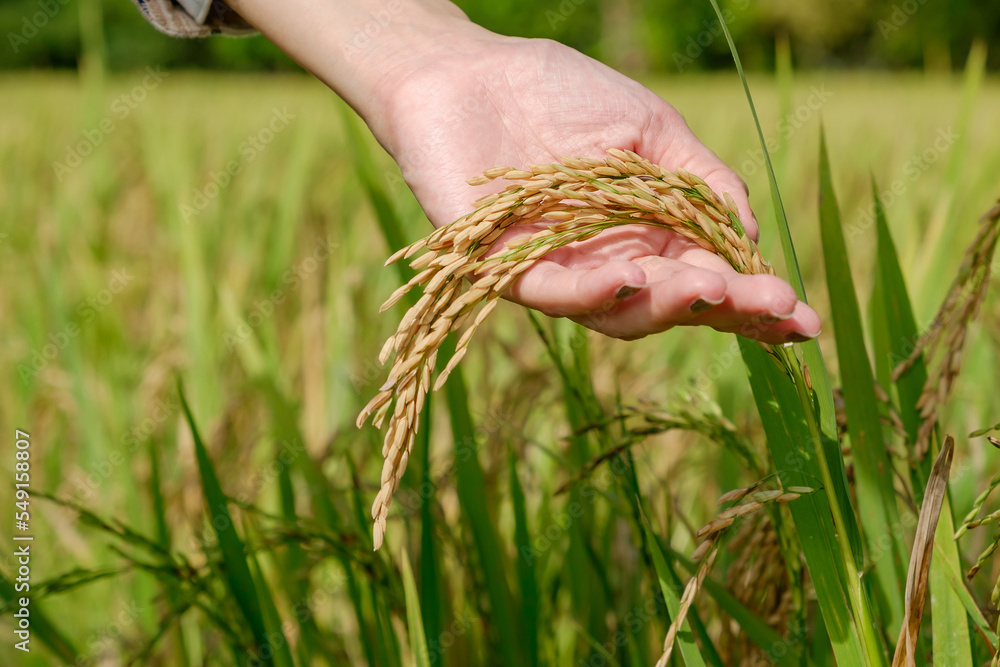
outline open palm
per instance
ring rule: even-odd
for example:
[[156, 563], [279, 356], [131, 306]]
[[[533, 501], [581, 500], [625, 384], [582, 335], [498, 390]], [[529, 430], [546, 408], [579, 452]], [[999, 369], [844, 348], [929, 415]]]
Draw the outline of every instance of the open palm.
[[[602, 156], [609, 147], [631, 150], [670, 170], [685, 169], [703, 178], [716, 192], [732, 195], [748, 234], [758, 236], [743, 181], [695, 137], [677, 111], [648, 89], [574, 50], [547, 40], [529, 40], [491, 35], [483, 48], [462, 56], [431, 59], [401, 76], [388, 75], [383, 84], [394, 88], [384, 115], [388, 129], [380, 138], [399, 163], [406, 179], [433, 224], [440, 226], [460, 217], [490, 186], [472, 188], [464, 180], [490, 167], [504, 165], [516, 168], [570, 156]], [[606, 231], [596, 238], [556, 250], [525, 273], [508, 291], [509, 299], [554, 316], [565, 316], [612, 337], [634, 339], [681, 325], [705, 325], [773, 343], [817, 336], [821, 324], [814, 310], [797, 300], [792, 287], [776, 277], [739, 275], [725, 261], [673, 232], [644, 226], [625, 226]], [[497, 191], [506, 184], [493, 183]]]

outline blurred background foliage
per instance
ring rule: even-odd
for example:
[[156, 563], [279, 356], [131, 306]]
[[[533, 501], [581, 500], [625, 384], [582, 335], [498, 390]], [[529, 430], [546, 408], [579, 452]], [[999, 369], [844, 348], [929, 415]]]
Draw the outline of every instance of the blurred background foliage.
[[[385, 183], [383, 209], [397, 212], [410, 240], [428, 229], [397, 168], [335, 97], [262, 38], [177, 40], [153, 31], [129, 0], [2, 0], [0, 9], [0, 210], [0, 281], [0, 312], [14, 329], [0, 339], [0, 365], [11, 379], [0, 385], [0, 421], [32, 433], [32, 486], [124, 523], [194, 565], [187, 586], [206, 585], [199, 602], [220, 613], [236, 609], [221, 584], [190, 431], [181, 418], [175, 379], [182, 378], [223, 487], [285, 620], [306, 600], [315, 616], [314, 634], [330, 664], [401, 664], [405, 603], [394, 558], [404, 550], [413, 558], [432, 642], [461, 625], [441, 665], [500, 664], [499, 601], [535, 599], [538, 665], [606, 664], [591, 644], [615, 638], [630, 610], [650, 600], [649, 569], [614, 484], [601, 481], [588, 519], [564, 527], [571, 496], [554, 491], [577, 475], [598, 441], [577, 445], [560, 380], [522, 309], [503, 304], [464, 362], [484, 503], [469, 503], [459, 496], [461, 439], [451, 437], [439, 398], [433, 434], [403, 481], [389, 549], [370, 556], [365, 512], [379, 480], [381, 435], [353, 427], [353, 418], [384, 377], [376, 353], [395, 322], [377, 309], [397, 280], [381, 263], [393, 249], [377, 240], [378, 215], [359, 177], [360, 156]], [[878, 181], [921, 331], [930, 326], [980, 215], [995, 202], [1000, 160], [1000, 80], [979, 67], [1000, 67], [1000, 49], [983, 49], [1000, 35], [1000, 2], [904, 0], [723, 0], [723, 9], [752, 78], [758, 109], [803, 264], [810, 302], [830, 321], [817, 221], [817, 142], [823, 113], [860, 304], [868, 304], [876, 265], [870, 177]], [[694, 131], [749, 182], [766, 257], [781, 257], [763, 164], [741, 87], [709, 4], [648, 0], [563, 0], [463, 2], [472, 19], [499, 32], [558, 39], [639, 77], [683, 113]], [[34, 611], [47, 613], [75, 647], [65, 664], [232, 664], [223, 654], [229, 638], [209, 613], [175, 606], [177, 578], [137, 567], [97, 523], [39, 498], [32, 507], [39, 550], [33, 563]], [[704, 328], [628, 343], [593, 336], [582, 349], [561, 322], [566, 351], [587, 351], [602, 406], [673, 406], [694, 396], [762, 450], [763, 434], [731, 337]], [[760, 481], [727, 450], [694, 431], [656, 435], [634, 451], [637, 480], [657, 529], [678, 555], [693, 552], [692, 528], [716, 517], [719, 494]], [[1000, 468], [995, 449], [967, 434], [1000, 421], [1000, 301], [993, 286], [966, 349], [966, 367], [941, 422], [959, 438], [951, 489], [957, 523]], [[789, 641], [781, 649], [803, 644], [787, 622], [787, 584], [754, 574], [781, 561], [748, 539], [764, 539], [760, 523], [746, 522], [716, 567], [717, 581]], [[703, 596], [696, 603], [731, 665], [763, 665], [714, 602]], [[499, 536], [500, 577], [489, 577], [465, 514], [470, 509]], [[651, 664], [667, 626], [647, 618], [622, 665]], [[1000, 573], [997, 562], [970, 586], [992, 625], [999, 611], [985, 603]], [[54, 654], [41, 649], [26, 658], [0, 643], [0, 665], [52, 667]], [[260, 151], [246, 154], [238, 147], [264, 131], [279, 111], [292, 121]], [[541, 555], [522, 584], [518, 520]], [[961, 548], [966, 561], [992, 544], [989, 530], [969, 531]], [[288, 509], [299, 513], [308, 536], [272, 519]], [[821, 341], [835, 377], [839, 375], [829, 329]], [[162, 69], [168, 82], [144, 84], [146, 66]], [[0, 553], [0, 575], [14, 573], [12, 549]], [[243, 157], [238, 179], [222, 173], [235, 157]], [[512, 502], [512, 478], [524, 491], [523, 509]], [[824, 653], [823, 634], [812, 632], [809, 650]], [[10, 485], [0, 483], [0, 505], [10, 507]], [[116, 574], [82, 586], [80, 574]], [[375, 661], [367, 653], [381, 640], [389, 648]], [[10, 480], [12, 459], [2, 459], [0, 479]], [[330, 260], [316, 262], [319, 243], [327, 244]], [[9, 542], [10, 519], [0, 525], [0, 541]], [[505, 582], [493, 596], [485, 582]]]
[[[992, 42], [1000, 38], [1000, 3], [962, 0], [726, 0], [722, 5], [749, 69], [772, 69], [774, 39], [788, 36], [799, 67], [921, 68], [937, 71], [960, 68], [976, 36]], [[516, 0], [458, 1], [473, 20], [500, 33], [530, 37], [547, 37], [566, 43], [615, 67], [635, 73], [647, 71], [669, 72], [728, 68], [732, 62], [710, 5], [669, 0], [543, 0], [527, 3]], [[289, 70], [297, 66], [262, 37], [181, 41], [152, 31], [129, 0], [5, 0], [0, 5], [0, 24], [6, 44], [0, 51], [0, 68], [75, 68], [88, 23], [104, 26], [100, 49], [110, 70], [127, 70], [153, 64], [174, 68], [204, 68], [232, 70]], [[1000, 68], [1000, 50], [990, 54], [989, 69]]]

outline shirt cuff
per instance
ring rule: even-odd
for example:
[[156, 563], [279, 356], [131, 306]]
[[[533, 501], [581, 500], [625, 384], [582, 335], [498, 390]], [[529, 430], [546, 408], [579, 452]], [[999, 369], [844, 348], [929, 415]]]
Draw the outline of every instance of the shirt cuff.
[[170, 36], [192, 38], [218, 34], [234, 35], [238, 36], [255, 34], [256, 30], [232, 9], [221, 0], [213, 0], [204, 23], [199, 23], [179, 4], [174, 0], [132, 0], [149, 22], [158, 30]]

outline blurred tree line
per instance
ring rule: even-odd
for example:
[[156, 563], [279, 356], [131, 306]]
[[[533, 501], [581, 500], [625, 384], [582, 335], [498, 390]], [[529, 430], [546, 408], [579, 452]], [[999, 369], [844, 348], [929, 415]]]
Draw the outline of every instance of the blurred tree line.
[[[962, 67], [973, 39], [980, 37], [988, 43], [1000, 39], [1000, 2], [976, 0], [719, 0], [748, 68], [771, 68], [776, 37], [788, 36], [797, 67], [852, 67], [946, 69]], [[113, 71], [155, 65], [176, 68], [215, 68], [229, 70], [288, 70], [297, 66], [262, 37], [177, 40], [153, 31], [129, 0], [4, 0], [0, 5], [0, 28], [5, 42], [0, 49], [0, 68], [76, 68], [84, 51]], [[556, 39], [628, 72], [680, 72], [731, 67], [730, 55], [716, 18], [708, 1], [654, 0], [458, 0], [458, 4], [479, 24], [501, 33]], [[995, 49], [988, 62], [992, 70], [1000, 67], [1000, 54]]]

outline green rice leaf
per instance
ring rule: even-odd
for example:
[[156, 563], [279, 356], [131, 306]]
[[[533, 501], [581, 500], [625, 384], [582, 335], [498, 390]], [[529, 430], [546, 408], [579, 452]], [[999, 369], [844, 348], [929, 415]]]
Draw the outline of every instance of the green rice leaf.
[[[431, 637], [440, 637], [442, 630], [441, 616], [443, 603], [447, 598], [447, 589], [444, 581], [440, 575], [438, 559], [439, 555], [436, 543], [434, 508], [435, 498], [429, 495], [421, 497], [421, 515], [420, 584], [422, 593], [420, 600], [422, 619], [426, 634]], [[421, 468], [421, 493], [426, 489], [434, 489], [430, 473], [430, 424], [432, 395], [428, 395], [425, 402], [421, 426], [418, 432], [415, 445], [420, 453]], [[430, 658], [432, 664], [441, 662], [439, 652], [435, 652]]]
[[512, 450], [509, 456], [510, 489], [515, 525], [515, 545], [517, 554], [516, 567], [520, 591], [520, 605], [522, 624], [522, 629], [525, 639], [525, 648], [528, 667], [536, 667], [539, 663], [538, 647], [539, 613], [539, 596], [535, 563], [535, 559], [524, 557], [531, 550], [524, 494], [516, 469], [517, 458]]
[[[939, 553], [931, 560], [930, 583], [933, 648], [936, 655], [949, 655], [956, 660], [955, 664], [972, 664], [971, 639], [965, 617], [968, 608], [960, 593], [956, 592], [952, 580], [961, 577], [961, 559], [957, 545], [953, 539], [954, 529], [950, 499], [946, 493], [935, 535]], [[879, 276], [881, 282], [892, 367], [909, 357], [919, 337], [913, 311], [877, 187], [873, 178], [872, 183], [878, 244]], [[927, 378], [926, 364], [921, 356], [896, 381], [899, 414], [907, 433], [907, 439], [911, 449], [916, 440], [921, 418], [917, 404]], [[922, 496], [937, 449], [936, 441], [928, 454], [910, 470], [916, 502], [922, 502]]]
[[[991, 646], [996, 649], [1000, 640], [995, 630], [984, 617], [983, 612], [968, 589], [960, 573], [948, 568], [943, 568], [942, 573], [957, 598], [965, 609], [974, 626]], [[936, 558], [948, 558], [945, 550], [935, 536], [934, 550]]]
[[[166, 506], [162, 490], [160, 449], [155, 439], [150, 439], [149, 444], [150, 468], [150, 486], [156, 530], [156, 542], [165, 552], [169, 551], [171, 539], [166, 517]], [[189, 663], [183, 634], [179, 629], [179, 625], [171, 628], [171, 635], [175, 644], [175, 654], [181, 667], [186, 667]], [[161, 588], [171, 610], [181, 608], [182, 604], [176, 587], [166, 582], [161, 582]]]
[[[658, 539], [651, 526], [647, 517], [643, 514], [642, 523], [648, 549], [652, 558], [654, 566], [670, 619], [677, 619], [680, 609], [680, 599], [683, 589], [672, 570], [668, 567], [666, 558], [660, 546]], [[706, 663], [695, 643], [689, 622], [686, 618], [676, 636], [676, 644], [687, 667], [704, 667]]]
[[402, 564], [401, 568], [406, 607], [407, 625], [411, 652], [414, 658], [416, 667], [430, 667], [431, 662], [421, 614], [421, 606], [408, 556], [405, 549], [402, 553]]
[[[877, 269], [885, 317], [888, 345], [881, 362], [890, 376], [893, 369], [909, 357], [919, 338], [916, 322], [894, 242], [890, 233], [885, 213], [874, 178], [872, 178], [873, 203], [877, 237]], [[910, 447], [916, 442], [921, 419], [917, 404], [927, 378], [926, 367], [922, 355], [895, 382], [898, 393], [898, 413], [906, 431]], [[925, 457], [923, 461], [918, 462], [913, 486], [916, 500], [920, 501], [932, 465], [932, 457]]]
[[[261, 570], [258, 558], [256, 553], [250, 553], [247, 558], [252, 577], [260, 594], [259, 599], [267, 632], [268, 644], [276, 667], [294, 667], [294, 663], [287, 638], [284, 633], [282, 621], [273, 597]], [[245, 534], [250, 535], [245, 526]]]
[[[505, 552], [501, 547], [494, 520], [489, 511], [492, 504], [486, 493], [487, 485], [476, 445], [475, 429], [468, 406], [466, 385], [460, 369], [455, 369], [444, 386], [448, 404], [455, 450], [456, 484], [461, 509], [471, 529], [486, 583], [492, 616], [490, 622], [496, 626], [499, 646], [494, 647], [506, 664], [525, 664], [522, 652], [524, 646], [517, 633], [507, 577], [502, 558]], [[454, 341], [448, 340], [442, 347], [441, 356], [449, 358], [454, 351]]]
[[223, 562], [226, 585], [248, 625], [255, 642], [258, 654], [263, 664], [273, 664], [270, 651], [261, 651], [268, 643], [266, 627], [259, 601], [258, 592], [248, 566], [245, 548], [236, 531], [235, 525], [228, 508], [228, 502], [199, 433], [182, 388], [178, 381], [178, 392], [187, 423], [191, 431], [206, 504], [212, 527], [217, 536]]
[[886, 632], [891, 637], [897, 636], [903, 619], [904, 563], [908, 551], [897, 526], [902, 526], [896, 502], [892, 464], [885, 447], [875, 387], [875, 380], [864, 342], [864, 334], [838, 206], [833, 187], [825, 136], [821, 129], [820, 142], [820, 222], [823, 253], [838, 357], [840, 364], [847, 422], [855, 465], [857, 504], [876, 578], [882, 594], [879, 598]]
[[751, 110], [764, 158], [769, 184], [771, 197], [776, 217], [783, 252], [789, 275], [789, 281], [795, 290], [799, 299], [805, 301], [806, 297], [804, 285], [782, 200], [778, 188], [775, 173], [765, 139], [738, 52], [725, 20], [716, 0], [709, 0], [717, 16], [728, 43]]
[[576, 622], [575, 624], [576, 628], [591, 649], [605, 661], [602, 664], [608, 667], [621, 667], [621, 664], [607, 648], [599, 641], [590, 634], [585, 627]]
[[[813, 449], [809, 445], [811, 436], [794, 389], [783, 372], [757, 343], [740, 338], [739, 343], [748, 371], [752, 390], [767, 438], [767, 443], [784, 487], [801, 486], [818, 488], [823, 482]], [[853, 622], [844, 585], [845, 567], [838, 557], [842, 551], [836, 542], [835, 531], [826, 494], [814, 493], [800, 498], [789, 506], [815, 590], [825, 627], [838, 662], [843, 665], [864, 665], [861, 639]]]

